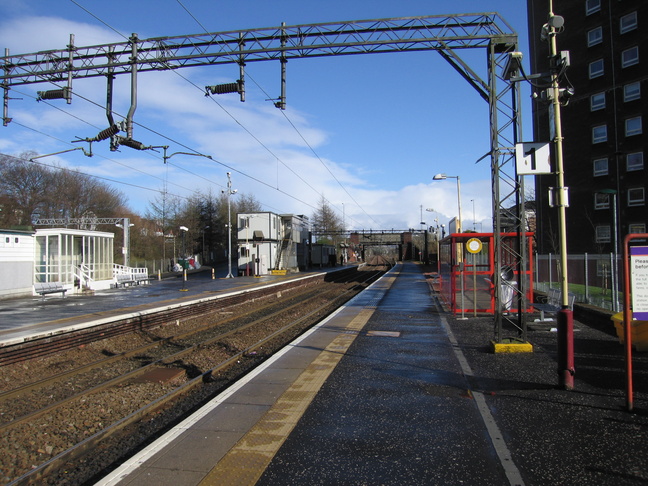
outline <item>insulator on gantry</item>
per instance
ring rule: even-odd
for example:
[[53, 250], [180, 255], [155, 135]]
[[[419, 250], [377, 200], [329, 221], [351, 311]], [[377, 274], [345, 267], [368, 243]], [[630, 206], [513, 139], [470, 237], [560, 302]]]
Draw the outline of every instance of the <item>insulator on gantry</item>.
[[152, 147], [146, 146], [141, 142], [129, 138], [123, 137], [116, 137], [117, 140], [116, 140], [119, 145], [124, 145], [131, 148], [138, 150], [146, 150]]
[[71, 96], [70, 89], [66, 87], [65, 88], [53, 90], [43, 91], [37, 91], [37, 101], [46, 100], [59, 99], [63, 99], [70, 100]]
[[119, 133], [120, 129], [118, 125], [115, 124], [109, 127], [110, 128], [105, 129], [98, 133], [96, 137], [94, 137], [93, 141], [100, 141], [105, 140], [118, 133]]
[[236, 82], [223, 84], [210, 86], [205, 86], [206, 92], [206, 96], [213, 94], [242, 93], [243, 88], [241, 80], [239, 80]]

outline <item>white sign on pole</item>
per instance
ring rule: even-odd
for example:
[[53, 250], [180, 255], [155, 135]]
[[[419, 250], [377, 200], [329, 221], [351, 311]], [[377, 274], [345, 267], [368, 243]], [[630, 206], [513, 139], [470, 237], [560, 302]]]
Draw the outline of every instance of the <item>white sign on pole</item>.
[[552, 173], [550, 159], [550, 148], [549, 143], [519, 143], [515, 145], [517, 175], [529, 175], [548, 174]]
[[641, 320], [648, 320], [648, 247], [630, 247], [630, 261], [632, 308], [633, 318]]

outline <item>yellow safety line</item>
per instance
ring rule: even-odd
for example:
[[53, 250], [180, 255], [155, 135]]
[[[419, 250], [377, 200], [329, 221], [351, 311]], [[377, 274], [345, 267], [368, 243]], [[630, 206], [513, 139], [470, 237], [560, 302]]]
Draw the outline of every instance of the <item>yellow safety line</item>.
[[337, 336], [301, 374], [264, 416], [227, 454], [208, 474], [200, 483], [201, 486], [216, 485], [255, 485], [281, 446], [292, 431], [321, 387], [375, 311], [375, 308], [365, 308], [346, 326], [346, 332]]

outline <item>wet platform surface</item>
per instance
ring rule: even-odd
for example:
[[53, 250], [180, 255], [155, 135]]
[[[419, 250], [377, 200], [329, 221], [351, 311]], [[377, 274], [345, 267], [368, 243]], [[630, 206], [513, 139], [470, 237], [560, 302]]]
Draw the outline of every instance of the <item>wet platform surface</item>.
[[0, 300], [0, 345], [37, 334], [41, 330], [46, 331], [85, 322], [94, 319], [107, 318], [141, 310], [163, 306], [168, 304], [208, 297], [229, 292], [235, 292], [260, 286], [299, 278], [316, 273], [340, 270], [343, 267], [334, 267], [316, 271], [293, 274], [286, 276], [249, 276], [226, 278], [228, 271], [227, 267], [218, 267], [213, 275], [210, 269], [189, 274], [185, 282], [180, 274], [165, 277], [161, 280], [152, 280], [150, 284], [130, 286], [98, 291], [93, 295], [69, 295], [62, 297], [58, 294], [50, 294], [43, 298], [39, 296]]
[[635, 356], [634, 414], [625, 410], [623, 350], [614, 336], [575, 322], [576, 390], [566, 391], [556, 387], [556, 335], [551, 326], [537, 326], [529, 333], [534, 353], [495, 355], [489, 350], [494, 328], [491, 316], [456, 320], [441, 310], [418, 265], [407, 263], [396, 268], [310, 332], [292, 343], [226, 392], [100, 481], [99, 485], [199, 485], [234, 484], [359, 485], [448, 484], [526, 485], [565, 484], [627, 485], [648, 484], [648, 360], [645, 354]]

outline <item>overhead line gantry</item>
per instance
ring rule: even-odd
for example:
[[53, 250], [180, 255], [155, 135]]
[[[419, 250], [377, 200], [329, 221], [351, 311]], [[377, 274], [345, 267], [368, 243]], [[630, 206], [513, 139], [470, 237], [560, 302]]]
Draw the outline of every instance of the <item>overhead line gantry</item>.
[[[108, 79], [108, 108], [111, 103], [112, 81], [116, 75], [131, 74], [131, 108], [126, 122], [116, 126], [108, 112], [109, 127], [90, 140], [97, 141], [109, 136], [113, 142], [141, 150], [148, 147], [132, 139], [132, 120], [136, 105], [137, 72], [173, 70], [191, 67], [228, 64], [237, 64], [240, 68], [240, 79], [224, 87], [206, 87], [207, 95], [237, 91], [244, 98], [244, 67], [249, 62], [278, 61], [281, 65], [281, 93], [275, 106], [284, 109], [286, 105], [286, 64], [291, 60], [318, 57], [401, 52], [436, 51], [468, 82], [489, 105], [490, 148], [483, 158], [490, 158], [493, 196], [493, 218], [496, 271], [493, 280], [497, 305], [495, 324], [495, 339], [500, 342], [503, 338], [502, 285], [507, 285], [501, 278], [502, 263], [515, 266], [521, 275], [526, 266], [525, 238], [519, 238], [520, 248], [503, 247], [500, 240], [502, 213], [515, 206], [515, 224], [518, 232], [525, 232], [523, 179], [517, 175], [514, 162], [515, 145], [521, 132], [520, 97], [517, 84], [506, 80], [502, 75], [511, 54], [518, 50], [518, 37], [509, 24], [496, 13], [473, 13], [309, 24], [180, 36], [140, 39], [134, 33], [127, 41], [86, 47], [74, 46], [74, 36], [70, 36], [70, 44], [64, 49], [14, 55], [5, 50], [5, 56], [0, 59], [0, 86], [4, 91], [3, 125], [7, 125], [11, 120], [8, 113], [11, 88], [16, 86], [50, 82], [57, 86], [56, 90], [40, 92], [43, 99], [64, 98], [69, 103], [74, 95], [72, 84], [77, 79], [104, 76]], [[523, 309], [527, 307], [525, 289], [529, 282], [520, 281], [513, 289], [518, 298], [517, 322], [506, 317], [517, 329], [522, 338], [526, 340], [526, 326]], [[475, 69], [459, 55], [465, 49], [481, 49], [487, 54], [487, 74], [482, 76], [483, 64]], [[116, 135], [121, 129], [127, 133], [127, 138]]]

